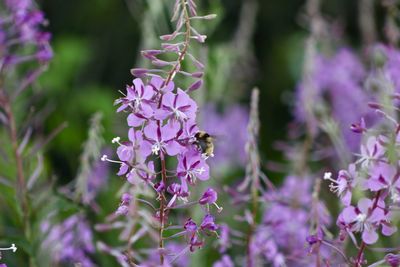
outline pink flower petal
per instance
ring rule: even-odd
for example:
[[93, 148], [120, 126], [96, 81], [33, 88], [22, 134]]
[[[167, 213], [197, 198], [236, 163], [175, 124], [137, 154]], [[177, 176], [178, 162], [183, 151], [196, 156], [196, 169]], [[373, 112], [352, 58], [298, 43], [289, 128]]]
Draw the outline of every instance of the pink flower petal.
[[369, 229], [365, 228], [362, 234], [362, 239], [367, 245], [375, 243], [378, 239], [378, 235], [375, 231], [374, 229]]
[[371, 200], [366, 198], [363, 198], [358, 201], [358, 207], [360, 211], [364, 214], [367, 214], [368, 212], [368, 210], [371, 206], [372, 208], [372, 202]]

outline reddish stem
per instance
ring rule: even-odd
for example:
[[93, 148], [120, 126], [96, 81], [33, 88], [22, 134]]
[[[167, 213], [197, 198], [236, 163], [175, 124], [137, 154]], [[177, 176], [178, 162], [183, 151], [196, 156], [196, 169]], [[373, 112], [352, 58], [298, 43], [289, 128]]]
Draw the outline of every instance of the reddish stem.
[[[363, 265], [361, 265], [362, 257], [363, 253], [366, 247], [366, 245], [364, 241], [362, 241], [362, 242], [359, 249], [356, 261], [355, 262], [355, 267], [359, 267]], [[368, 212], [368, 216], [370, 216], [374, 210], [378, 207], [378, 202], [381, 192], [382, 191], [378, 191], [375, 196], [374, 198], [374, 202], [372, 207]]]
[[[160, 194], [160, 204], [159, 217], [160, 221], [159, 238], [160, 259], [160, 264], [163, 265], [164, 263], [164, 253], [163, 255], [164, 241], [163, 234], [165, 226], [165, 209], [166, 201], [164, 193], [165, 189], [163, 189], [163, 190]], [[162, 172], [161, 170], [162, 178], [162, 183], [166, 189], [167, 184], [166, 165], [165, 159], [163, 154], [161, 153], [160, 155]]]

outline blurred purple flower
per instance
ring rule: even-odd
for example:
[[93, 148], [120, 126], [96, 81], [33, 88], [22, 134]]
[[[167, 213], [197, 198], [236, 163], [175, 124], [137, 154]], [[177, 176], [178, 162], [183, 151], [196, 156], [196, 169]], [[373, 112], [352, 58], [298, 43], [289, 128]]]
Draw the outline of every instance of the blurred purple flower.
[[105, 185], [107, 181], [109, 173], [109, 165], [103, 161], [99, 160], [95, 162], [93, 166], [89, 176], [87, 180], [87, 185], [86, 192], [82, 197], [83, 202], [87, 204], [93, 202], [95, 198], [98, 193]]
[[248, 110], [241, 106], [237, 105], [228, 106], [223, 112], [218, 112], [217, 107], [210, 104], [204, 107], [203, 118], [201, 125], [204, 130], [210, 134], [215, 136], [215, 144], [214, 153], [215, 155], [212, 162], [213, 166], [219, 166], [213, 170], [223, 173], [223, 170], [228, 170], [239, 167], [244, 168], [246, 161], [245, 145], [247, 138]]
[[[351, 152], [357, 151], [360, 141], [360, 136], [353, 134], [350, 130], [351, 124], [358, 121], [368, 113], [368, 109], [367, 105], [368, 97], [362, 87], [362, 83], [366, 75], [363, 65], [356, 55], [348, 49], [342, 48], [333, 56], [329, 58], [319, 54], [314, 60], [313, 72], [311, 73], [311, 77], [315, 92], [310, 98], [310, 95], [304, 87], [304, 83], [300, 83], [297, 88], [296, 92], [298, 100], [296, 106], [295, 116], [299, 122], [311, 121], [307, 118], [308, 114], [307, 110], [313, 110], [315, 118], [318, 118], [318, 109], [329, 108], [332, 116], [339, 125], [339, 128], [344, 139]], [[318, 122], [312, 119], [314, 128], [318, 127]]]
[[322, 202], [313, 203], [312, 194], [312, 184], [310, 179], [293, 176], [288, 176], [284, 182], [280, 189], [266, 192], [264, 196], [265, 200], [269, 204], [265, 210], [262, 222], [257, 228], [253, 237], [254, 241], [251, 247], [255, 256], [261, 255], [270, 263], [274, 266], [282, 266], [283, 263], [287, 266], [314, 266], [316, 258], [308, 256], [309, 252], [304, 246], [310, 237], [310, 208], [314, 205], [316, 220], [318, 220], [320, 225], [328, 226], [331, 220], [329, 214], [327, 214], [326, 209]]
[[381, 136], [375, 137], [376, 136], [371, 136], [367, 139], [366, 144], [361, 144], [361, 152], [359, 161], [362, 163], [362, 166], [366, 167], [370, 166], [371, 163], [376, 162], [380, 160], [384, 157], [385, 151], [386, 151], [384, 146], [383, 145], [385, 137]]
[[388, 254], [387, 254], [384, 258], [387, 264], [388, 264], [392, 267], [399, 267], [400, 265], [400, 255], [396, 254], [392, 254], [390, 253]]
[[376, 46], [377, 51], [384, 54], [385, 58], [383, 64], [383, 68], [382, 66], [386, 78], [392, 83], [394, 88], [396, 92], [400, 93], [400, 51], [395, 47], [387, 45], [380, 44]]
[[[0, 49], [3, 53], [0, 53], [0, 66], [11, 67], [18, 64], [30, 61], [36, 61], [42, 64], [47, 63], [53, 56], [52, 50], [49, 43], [51, 33], [43, 32], [42, 27], [46, 22], [43, 13], [36, 8], [32, 0], [9, 0], [5, 2], [3, 13], [0, 14], [1, 29], [0, 27]], [[26, 49], [29, 45], [30, 49]], [[32, 51], [28, 53], [28, 55], [26, 51]]]
[[223, 255], [221, 259], [213, 264], [213, 267], [233, 267], [235, 266], [232, 260], [229, 255]]
[[215, 224], [214, 217], [210, 214], [206, 214], [200, 226], [201, 230], [217, 231], [216, 230], [218, 229], [218, 225]]
[[44, 250], [48, 251], [51, 256], [54, 263], [79, 264], [83, 267], [90, 267], [95, 266], [90, 257], [95, 251], [93, 243], [92, 231], [86, 219], [81, 215], [76, 214], [71, 216], [59, 224], [47, 227], [43, 224], [44, 229], [48, 228], [48, 234], [42, 244]]

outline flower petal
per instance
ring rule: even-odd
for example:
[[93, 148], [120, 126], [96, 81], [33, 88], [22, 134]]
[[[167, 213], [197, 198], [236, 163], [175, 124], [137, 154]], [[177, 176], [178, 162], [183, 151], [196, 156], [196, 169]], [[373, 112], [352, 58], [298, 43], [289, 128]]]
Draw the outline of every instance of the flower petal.
[[152, 140], [155, 141], [160, 141], [158, 137], [157, 130], [158, 132], [158, 126], [156, 122], [152, 121], [150, 121], [144, 129], [144, 134], [147, 138]]
[[371, 244], [375, 243], [378, 239], [378, 235], [375, 231], [375, 229], [369, 229], [365, 228], [362, 234], [362, 240], [367, 244]]
[[165, 149], [168, 155], [170, 156], [174, 156], [182, 152], [183, 148], [178, 142], [174, 141], [171, 141], [166, 144]]
[[353, 206], [349, 206], [344, 209], [341, 214], [342, 214], [343, 221], [348, 224], [356, 220], [357, 214], [355, 211], [355, 208]]
[[383, 225], [382, 223], [382, 234], [386, 236], [389, 236], [396, 232], [397, 232], [397, 227], [389, 224], [384, 223]]
[[131, 113], [127, 118], [127, 120], [128, 126], [135, 127], [141, 126], [145, 120], [145, 118], [137, 115], [135, 113]]
[[363, 198], [358, 201], [358, 205], [357, 205], [359, 210], [364, 214], [367, 214], [368, 212], [368, 210], [371, 206], [372, 208], [372, 202], [371, 200], [366, 198]]

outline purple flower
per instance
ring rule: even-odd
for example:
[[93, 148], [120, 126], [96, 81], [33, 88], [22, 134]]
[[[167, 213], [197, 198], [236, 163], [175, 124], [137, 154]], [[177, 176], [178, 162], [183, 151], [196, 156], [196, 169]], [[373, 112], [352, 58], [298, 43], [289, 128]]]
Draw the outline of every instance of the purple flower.
[[120, 160], [124, 162], [131, 163], [135, 160], [140, 161], [141, 159], [142, 158], [135, 157], [136, 145], [142, 143], [143, 141], [142, 132], [138, 131], [135, 131], [132, 127], [129, 131], [128, 136], [130, 141], [128, 142], [124, 142], [119, 146], [117, 150], [117, 154]]
[[[300, 122], [307, 122], [315, 134], [319, 126], [318, 116], [320, 111], [331, 112], [331, 115], [339, 125], [339, 128], [344, 139], [351, 151], [357, 151], [360, 141], [360, 136], [354, 135], [349, 129], [350, 125], [368, 113], [368, 109], [365, 104], [368, 98], [362, 87], [362, 83], [365, 76], [365, 70], [360, 60], [353, 52], [346, 48], [342, 48], [333, 56], [329, 58], [323, 55], [317, 55], [313, 60], [314, 64], [309, 79], [311, 80], [312, 86], [303, 81], [297, 88], [298, 102], [295, 115]], [[331, 109], [326, 111], [327, 107]]]
[[129, 212], [129, 206], [126, 205], [122, 205], [118, 207], [115, 213], [118, 215], [122, 215], [126, 216]]
[[387, 254], [384, 258], [386, 263], [390, 265], [392, 267], [399, 267], [400, 265], [400, 255], [396, 254], [392, 254], [391, 253]]
[[208, 204], [212, 204], [216, 202], [217, 198], [217, 193], [214, 189], [210, 188], [208, 188], [203, 194], [199, 201], [200, 204], [203, 205]]
[[167, 206], [169, 207], [173, 206], [177, 198], [179, 198], [185, 201], [187, 201], [187, 197], [189, 196], [189, 192], [184, 189], [181, 185], [177, 183], [172, 183], [174, 184], [169, 185], [166, 191], [173, 195]]
[[378, 191], [382, 189], [388, 189], [393, 186], [395, 189], [399, 188], [400, 184], [398, 178], [396, 174], [397, 174], [396, 168], [389, 164], [384, 162], [379, 162], [371, 166], [370, 174], [370, 178], [367, 180], [367, 184], [368, 188], [372, 191]]
[[137, 167], [133, 167], [130, 172], [126, 175], [127, 177], [128, 182], [132, 184], [137, 184], [137, 182], [141, 180], [147, 182], [148, 182], [155, 179], [156, 176], [155, 173], [154, 161], [148, 161], [147, 166], [144, 164], [138, 165]]
[[60, 224], [55, 225], [51, 227], [42, 245], [44, 250], [50, 250], [53, 258], [54, 262], [70, 264], [79, 263], [86, 267], [90, 267], [95, 266], [90, 257], [95, 251], [93, 243], [92, 231], [89, 226], [85, 218], [80, 215], [72, 215]]
[[173, 91], [173, 90], [175, 86], [173, 81], [171, 81], [166, 85], [164, 79], [158, 76], [153, 76], [149, 84], [149, 86], [151, 86], [155, 93], [162, 93], [162, 94]]
[[213, 264], [213, 267], [234, 267], [234, 264], [232, 260], [229, 256], [230, 255], [223, 255], [221, 259]]
[[202, 240], [201, 241], [197, 235], [193, 235], [190, 239], [190, 251], [193, 252], [194, 252], [196, 248], [201, 248], [203, 246], [204, 242]]
[[386, 151], [384, 146], [383, 145], [385, 138], [382, 136], [377, 137], [373, 136], [370, 136], [367, 141], [366, 144], [361, 146], [361, 156], [359, 160], [361, 163], [362, 161], [362, 166], [367, 167], [373, 162], [379, 161], [384, 155], [385, 151]]
[[133, 79], [133, 86], [127, 86], [127, 96], [123, 98], [118, 99], [114, 104], [121, 104], [117, 111], [118, 112], [122, 111], [129, 107], [131, 108], [134, 113], [139, 113], [147, 118], [153, 116], [153, 110], [149, 103], [149, 101], [153, 98], [154, 92], [152, 88], [144, 85], [142, 80], [139, 78]]
[[187, 182], [194, 184], [197, 178], [201, 180], [205, 180], [209, 179], [209, 167], [201, 156], [199, 152], [193, 149], [189, 149], [184, 155], [179, 155], [178, 158], [177, 175], [181, 180], [183, 188], [187, 189]]
[[[1, 23], [0, 38], [0, 47], [4, 48], [0, 56], [0, 62], [2, 62], [9, 66], [15, 64], [19, 64], [24, 62], [36, 60], [40, 63], [47, 63], [52, 58], [53, 54], [49, 44], [50, 34], [41, 30], [42, 25], [45, 23], [44, 13], [36, 9], [32, 1], [14, 1], [6, 1], [4, 13], [0, 19]], [[23, 54], [24, 47], [28, 47], [31, 49], [25, 51], [31, 51], [32, 54]]]
[[162, 98], [161, 107], [155, 114], [155, 118], [162, 120], [170, 117], [180, 121], [184, 121], [191, 120], [195, 119], [197, 109], [197, 105], [185, 92], [180, 89], [179, 88], [177, 94], [170, 92], [165, 93]]
[[124, 204], [129, 204], [132, 199], [132, 196], [128, 193], [123, 193], [123, 195], [121, 197], [121, 202]]
[[165, 190], [165, 186], [164, 182], [161, 181], [154, 184], [154, 189], [159, 193], [163, 192]]
[[182, 186], [181, 185], [177, 183], [172, 183], [174, 184], [169, 185], [167, 189], [167, 190], [170, 194], [177, 195], [179, 197], [186, 197], [188, 196], [188, 192], [183, 190]]
[[129, 206], [132, 199], [132, 197], [131, 195], [127, 193], [123, 193], [123, 195], [121, 197], [121, 201], [120, 205], [115, 213], [118, 215], [127, 215], [129, 212]]
[[382, 208], [383, 203], [381, 203], [375, 207], [373, 201], [366, 198], [364, 198], [359, 200], [357, 207], [349, 206], [345, 208], [339, 216], [339, 220], [349, 227], [349, 230], [353, 232], [362, 232], [362, 240], [367, 244], [371, 244], [375, 243], [378, 239], [378, 235], [376, 231], [381, 224], [382, 226], [382, 233], [386, 235], [390, 235], [397, 231], [388, 224], [389, 220], [390, 214], [384, 212]]
[[[195, 134], [200, 131], [197, 125], [194, 120], [190, 120], [186, 122], [185, 122], [182, 129], [181, 130], [178, 134], [179, 137], [178, 138], [182, 140], [186, 140], [190, 141], [189, 143], [193, 143]], [[187, 143], [189, 142], [185, 142]]]
[[185, 222], [184, 227], [184, 228], [188, 233], [192, 234], [197, 231], [197, 224], [190, 218]]
[[323, 203], [312, 199], [312, 184], [308, 177], [287, 176], [281, 188], [266, 192], [263, 197], [268, 205], [264, 211], [262, 222], [257, 227], [253, 236], [253, 241], [251, 247], [255, 258], [258, 255], [263, 257], [272, 266], [315, 266], [315, 258], [310, 256], [308, 251], [304, 245], [310, 235], [310, 227], [312, 227], [310, 220], [310, 214], [312, 214], [314, 220], [318, 220], [320, 226], [328, 227], [330, 223], [330, 218]]
[[179, 123], [171, 121], [163, 126], [151, 120], [144, 129], [144, 133], [146, 138], [142, 144], [141, 148], [142, 156], [146, 157], [151, 154], [157, 155], [161, 152], [163, 154], [165, 153], [171, 156], [174, 156], [181, 152], [183, 148], [175, 139], [180, 128]]
[[396, 92], [400, 92], [400, 73], [399, 69], [400, 65], [400, 52], [397, 48], [390, 46], [382, 45], [378, 45], [378, 49], [382, 52], [383, 52], [386, 57], [386, 58], [385, 62], [383, 66], [383, 70], [385, 74], [385, 76], [393, 85], [396, 91]]
[[337, 180], [334, 180], [329, 177], [328, 179], [333, 182], [329, 186], [331, 191], [337, 193], [337, 194], [340, 198], [342, 202], [345, 206], [349, 206], [351, 202], [352, 192], [353, 189], [356, 184], [356, 176], [357, 178], [356, 168], [355, 164], [350, 164], [348, 170], [340, 170], [338, 176]]
[[200, 226], [201, 230], [203, 230], [216, 231], [218, 228], [214, 221], [214, 217], [210, 214], [206, 214]]
[[220, 225], [220, 237], [218, 241], [219, 245], [219, 252], [222, 253], [226, 252], [228, 247], [230, 246], [230, 237], [229, 239], [230, 231], [229, 226], [225, 224], [221, 224], [223, 225]]
[[93, 202], [95, 198], [98, 193], [105, 185], [109, 176], [109, 165], [104, 162], [100, 160], [99, 160], [94, 163], [94, 164], [90, 172], [89, 176], [87, 180], [87, 184], [86, 189], [82, 197], [84, 203], [89, 204]]

